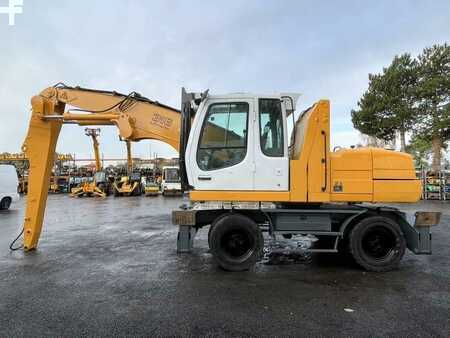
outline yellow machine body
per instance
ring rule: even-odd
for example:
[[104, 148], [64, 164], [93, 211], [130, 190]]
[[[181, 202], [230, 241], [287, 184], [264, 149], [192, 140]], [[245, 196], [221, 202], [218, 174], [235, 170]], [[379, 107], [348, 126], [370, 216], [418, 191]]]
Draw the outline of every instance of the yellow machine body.
[[359, 148], [361, 149], [342, 150], [331, 154], [331, 192], [330, 201], [361, 202], [415, 202], [420, 199], [422, 188], [420, 181], [416, 177], [413, 161], [409, 154], [402, 153], [376, 148]]

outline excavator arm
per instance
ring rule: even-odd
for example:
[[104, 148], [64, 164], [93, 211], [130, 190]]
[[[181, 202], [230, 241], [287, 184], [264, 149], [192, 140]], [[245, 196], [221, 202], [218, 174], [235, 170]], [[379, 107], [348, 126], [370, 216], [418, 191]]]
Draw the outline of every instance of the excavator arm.
[[29, 181], [28, 196], [23, 228], [24, 232], [24, 250], [28, 251], [37, 247], [42, 227], [48, 192], [48, 188], [57, 142], [62, 125], [68, 123], [84, 126], [91, 125], [114, 125], [118, 128], [120, 137], [127, 141], [137, 141], [145, 139], [151, 139], [160, 140], [171, 145], [174, 149], [179, 150], [180, 134], [180, 112], [173, 108], [148, 99], [134, 92], [128, 95], [121, 94], [116, 92], [95, 90], [77, 87], [69, 87], [63, 84], [59, 84], [53, 87], [49, 87], [31, 99], [32, 111], [28, 132], [22, 147], [23, 151], [29, 159]]

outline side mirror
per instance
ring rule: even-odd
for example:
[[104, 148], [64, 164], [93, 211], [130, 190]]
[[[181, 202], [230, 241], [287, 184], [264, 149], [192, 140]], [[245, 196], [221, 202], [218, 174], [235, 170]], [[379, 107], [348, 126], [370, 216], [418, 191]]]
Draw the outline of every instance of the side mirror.
[[288, 115], [294, 110], [293, 103], [293, 102], [291, 98], [287, 96], [286, 96], [281, 99], [282, 104], [283, 104]]
[[281, 95], [281, 99], [285, 107], [287, 115], [288, 116], [294, 112], [296, 108], [297, 102], [300, 95], [299, 93], [282, 93]]

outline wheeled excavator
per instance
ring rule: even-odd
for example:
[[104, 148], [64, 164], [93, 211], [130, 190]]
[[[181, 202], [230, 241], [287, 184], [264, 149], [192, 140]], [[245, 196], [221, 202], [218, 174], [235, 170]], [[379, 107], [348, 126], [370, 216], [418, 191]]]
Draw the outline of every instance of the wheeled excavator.
[[[109, 125], [116, 126], [122, 139], [132, 141], [155, 139], [167, 143], [179, 152], [180, 173], [183, 190], [189, 192], [190, 204], [172, 212], [173, 223], [178, 226], [177, 252], [189, 252], [192, 248], [195, 235], [200, 228], [209, 226], [208, 242], [215, 261], [225, 270], [238, 271], [249, 269], [262, 257], [264, 237], [289, 236], [313, 236], [316, 240], [308, 250], [312, 252], [348, 252], [362, 268], [372, 271], [384, 271], [396, 268], [407, 248], [416, 254], [431, 254], [430, 226], [439, 223], [439, 213], [421, 212], [411, 215], [382, 204], [394, 202], [415, 203], [421, 198], [421, 184], [415, 175], [413, 160], [409, 154], [376, 148], [343, 149], [330, 152], [330, 101], [320, 100], [302, 112], [294, 114], [299, 94], [287, 93], [265, 95], [242, 93], [223, 95], [210, 95], [208, 91], [197, 93], [189, 93], [182, 89], [181, 110], [148, 99], [135, 92], [126, 95], [111, 91], [95, 90], [59, 84], [44, 90], [31, 99], [32, 113], [29, 129], [23, 148], [30, 160], [29, 192], [24, 223], [24, 250], [29, 251], [36, 248], [42, 228], [49, 178], [56, 145], [61, 126], [67, 122], [82, 125]], [[293, 131], [288, 135], [288, 118], [293, 120]]]
[[140, 172], [133, 171], [133, 161], [131, 147], [131, 141], [125, 140], [127, 152], [127, 175], [123, 176], [118, 176], [113, 184], [113, 188], [114, 196], [138, 196], [142, 194], [142, 187], [141, 176]]
[[99, 148], [98, 136], [100, 135], [100, 128], [85, 128], [85, 135], [91, 137], [93, 145], [94, 150], [95, 162], [95, 168], [96, 170], [92, 181], [88, 181], [82, 182], [76, 187], [72, 188], [71, 195], [73, 197], [92, 196], [105, 198], [108, 193], [108, 184], [106, 174], [102, 169], [102, 165], [100, 157]]

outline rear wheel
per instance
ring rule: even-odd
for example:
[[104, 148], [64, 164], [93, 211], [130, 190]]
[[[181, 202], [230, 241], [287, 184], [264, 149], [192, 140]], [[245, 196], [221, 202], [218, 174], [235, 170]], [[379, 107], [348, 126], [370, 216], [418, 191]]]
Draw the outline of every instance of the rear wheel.
[[10, 207], [12, 201], [10, 197], [5, 197], [1, 200], [0, 205], [0, 210], [8, 210]]
[[245, 216], [237, 214], [232, 214], [218, 218], [212, 227], [209, 240], [211, 252], [217, 262], [223, 269], [231, 271], [242, 271], [247, 270], [253, 266], [261, 257], [263, 249], [264, 242], [261, 230], [255, 222], [249, 218]]
[[352, 256], [358, 265], [369, 271], [388, 271], [396, 268], [405, 253], [406, 243], [402, 232], [398, 224], [391, 219], [386, 217], [376, 216], [366, 218], [361, 221], [351, 230], [349, 240], [349, 248]]

